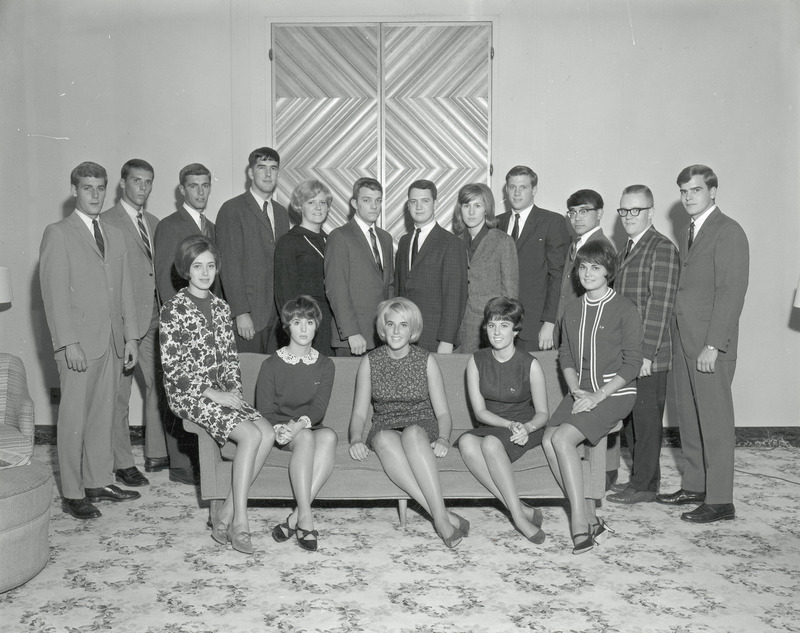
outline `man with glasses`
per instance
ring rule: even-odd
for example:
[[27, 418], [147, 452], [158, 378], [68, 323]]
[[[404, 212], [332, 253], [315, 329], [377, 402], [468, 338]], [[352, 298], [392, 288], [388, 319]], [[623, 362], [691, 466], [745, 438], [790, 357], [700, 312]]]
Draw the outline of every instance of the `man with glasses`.
[[617, 292], [631, 300], [638, 308], [644, 331], [643, 362], [637, 382], [637, 398], [632, 412], [625, 420], [625, 435], [632, 454], [633, 464], [629, 482], [610, 486], [615, 492], [607, 497], [609, 501], [626, 504], [655, 501], [660, 480], [660, 453], [662, 438], [662, 421], [665, 403], [667, 376], [672, 360], [672, 340], [669, 326], [677, 291], [680, 266], [678, 252], [673, 243], [653, 226], [654, 202], [651, 190], [645, 185], [631, 185], [623, 190], [618, 212], [624, 229], [628, 236], [624, 250], [620, 255], [614, 287]]

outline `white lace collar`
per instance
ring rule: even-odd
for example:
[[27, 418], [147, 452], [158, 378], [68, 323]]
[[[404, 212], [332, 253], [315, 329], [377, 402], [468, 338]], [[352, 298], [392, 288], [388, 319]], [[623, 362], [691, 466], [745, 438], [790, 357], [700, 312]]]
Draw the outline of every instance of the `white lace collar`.
[[301, 361], [307, 365], [313, 365], [318, 360], [319, 352], [313, 348], [310, 349], [309, 353], [302, 357], [291, 354], [288, 351], [288, 346], [280, 349], [277, 352], [278, 357], [288, 364], [295, 365]]

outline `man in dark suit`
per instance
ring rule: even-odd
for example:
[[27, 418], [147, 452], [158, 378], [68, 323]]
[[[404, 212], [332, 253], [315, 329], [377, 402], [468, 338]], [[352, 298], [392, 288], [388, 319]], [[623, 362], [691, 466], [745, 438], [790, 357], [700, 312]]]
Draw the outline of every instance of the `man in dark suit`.
[[611, 486], [615, 492], [607, 497], [609, 501], [626, 504], [655, 501], [660, 481], [660, 453], [668, 371], [672, 365], [672, 340], [670, 327], [680, 271], [679, 254], [673, 243], [653, 227], [654, 202], [651, 190], [643, 185], [631, 185], [623, 191], [618, 212], [628, 238], [625, 249], [620, 255], [614, 286], [615, 291], [629, 299], [637, 306], [644, 330], [643, 363], [637, 382], [637, 395], [633, 410], [625, 420], [625, 430], [627, 441], [632, 453], [633, 465], [628, 483]]
[[251, 182], [249, 190], [225, 202], [217, 215], [217, 243], [222, 263], [220, 273], [225, 296], [234, 317], [236, 344], [239, 352], [274, 353], [277, 349], [277, 329], [279, 314], [275, 307], [274, 286], [274, 250], [277, 239], [289, 231], [289, 216], [285, 208], [271, 199], [278, 182], [280, 163], [280, 156], [273, 148], [263, 147], [255, 150], [249, 155], [247, 175]]
[[[179, 173], [179, 189], [184, 199], [183, 207], [166, 217], [158, 224], [154, 239], [156, 284], [162, 306], [180, 290], [189, 283], [178, 275], [174, 265], [175, 250], [182, 240], [192, 235], [201, 234], [216, 242], [215, 224], [204, 215], [211, 189], [211, 173], [204, 165], [197, 163], [186, 165]], [[217, 281], [211, 290], [219, 295]]]
[[[189, 283], [177, 274], [174, 263], [175, 252], [180, 243], [188, 236], [201, 234], [215, 242], [216, 236], [214, 223], [204, 216], [211, 190], [211, 173], [203, 164], [194, 163], [186, 166], [179, 173], [179, 189], [184, 198], [182, 208], [166, 217], [157, 224], [154, 239], [154, 249], [156, 284], [161, 305], [167, 302], [182, 288]], [[197, 437], [183, 430], [182, 422], [168, 410], [165, 416], [166, 443], [169, 460], [169, 480], [191, 485], [197, 484], [196, 466], [197, 462]], [[219, 283], [216, 279], [211, 291], [219, 295]]]
[[107, 176], [105, 169], [96, 163], [83, 162], [71, 172], [71, 192], [75, 200], [75, 211], [66, 218], [46, 227], [41, 244], [39, 273], [45, 312], [52, 338], [60, 379], [61, 397], [57, 427], [57, 445], [62, 488], [62, 510], [78, 519], [96, 518], [102, 515], [93, 502], [105, 500], [118, 502], [140, 498], [139, 492], [123, 490], [113, 484], [112, 425], [115, 398], [123, 366], [129, 370], [135, 366], [138, 354], [136, 319], [132, 280], [123, 236], [117, 229], [99, 220], [106, 192]]
[[705, 165], [693, 165], [684, 169], [677, 178], [682, 204], [691, 218], [690, 224], [681, 230], [679, 241], [681, 270], [674, 310], [674, 350], [673, 369], [676, 402], [683, 454], [685, 461], [681, 489], [671, 494], [658, 494], [657, 501], [671, 505], [701, 503], [698, 507], [681, 515], [682, 520], [697, 523], [706, 523], [734, 518], [733, 489], [735, 426], [731, 387], [736, 363], [739, 319], [743, 306], [749, 278], [749, 245], [746, 235], [738, 223], [722, 213], [715, 203], [718, 181], [713, 171]]
[[512, 210], [499, 216], [498, 228], [505, 231], [516, 240], [520, 274], [519, 298], [525, 310], [523, 328], [518, 337], [518, 344], [527, 351], [535, 351], [552, 348], [564, 265], [570, 245], [569, 233], [564, 218], [553, 212], [535, 206], [534, 199], [538, 185], [538, 175], [526, 166], [516, 166], [509, 171], [506, 177], [506, 194]]
[[[168, 463], [165, 434], [160, 411], [156, 376], [158, 319], [159, 313], [155, 284], [153, 256], [153, 240], [159, 219], [143, 209], [152, 190], [154, 171], [149, 163], [140, 159], [131, 159], [122, 166], [120, 186], [122, 194], [116, 205], [102, 214], [102, 218], [106, 223], [119, 229], [124, 236], [133, 279], [134, 296], [137, 310], [136, 319], [138, 346], [138, 362], [136, 368], [145, 386], [144, 401], [145, 447], [145, 470], [149, 472], [167, 467]], [[121, 377], [115, 406], [113, 434], [114, 466], [117, 480], [128, 486], [142, 486], [150, 483], [135, 465], [130, 441], [129, 418], [129, 403], [134, 371], [124, 371]]]
[[417, 180], [409, 186], [407, 208], [414, 225], [414, 232], [404, 235], [399, 242], [395, 270], [397, 295], [405, 297], [414, 302], [420, 309], [423, 319], [423, 331], [417, 345], [431, 352], [451, 353], [458, 342], [457, 335], [467, 302], [468, 256], [464, 242], [440, 226], [435, 221], [437, 190], [435, 184], [426, 180]]
[[371, 178], [360, 178], [354, 184], [350, 205], [354, 212], [349, 222], [331, 232], [326, 245], [324, 264], [326, 293], [333, 313], [332, 328], [332, 344], [338, 356], [359, 356], [380, 344], [375, 325], [376, 310], [380, 302], [392, 297], [394, 292], [394, 263], [391, 234], [375, 226], [381, 214], [383, 190], [380, 182]]

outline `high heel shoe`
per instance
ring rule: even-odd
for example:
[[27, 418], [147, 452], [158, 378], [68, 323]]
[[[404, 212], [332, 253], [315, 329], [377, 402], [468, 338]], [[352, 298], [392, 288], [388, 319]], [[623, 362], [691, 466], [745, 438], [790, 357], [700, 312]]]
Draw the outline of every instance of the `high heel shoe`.
[[298, 545], [303, 549], [307, 551], [317, 551], [318, 545], [318, 530], [306, 530], [298, 526], [296, 527], [297, 541]]
[[533, 507], [521, 501], [520, 502], [522, 506], [533, 511], [533, 517], [530, 522], [538, 528], [541, 528], [543, 521], [543, 514], [539, 508]]
[[458, 528], [464, 537], [468, 536], [470, 528], [470, 523], [465, 519], [451, 510], [450, 514], [457, 518], [459, 524]]
[[597, 519], [597, 523], [590, 526], [591, 535], [594, 542], [599, 545], [606, 539], [609, 533], [613, 533], [615, 532], [603, 519], [598, 517]]
[[221, 521], [217, 518], [212, 525], [211, 535], [214, 540], [218, 543], [224, 546], [229, 542], [227, 531], [228, 531], [228, 524]]
[[238, 551], [245, 554], [254, 554], [254, 549], [251, 542], [251, 534], [247, 532], [240, 532], [236, 533], [231, 531], [231, 525], [226, 532], [228, 541], [230, 542], [234, 550]]
[[530, 542], [538, 545], [544, 543], [546, 537], [546, 533], [540, 527], [536, 533], [526, 539]]
[[594, 547], [594, 540], [592, 536], [592, 526], [587, 524], [587, 531], [585, 532], [577, 533], [572, 535], [573, 545], [572, 553], [576, 555], [584, 553], [590, 550]]
[[453, 549], [460, 543], [463, 538], [463, 534], [459, 528], [453, 527], [453, 532], [449, 537], [445, 537], [440, 534], [439, 535], [442, 540], [448, 548]]
[[272, 531], [272, 536], [275, 541], [279, 543], [285, 542], [294, 537], [296, 530], [289, 527], [289, 517], [287, 517], [286, 521], [275, 526]]

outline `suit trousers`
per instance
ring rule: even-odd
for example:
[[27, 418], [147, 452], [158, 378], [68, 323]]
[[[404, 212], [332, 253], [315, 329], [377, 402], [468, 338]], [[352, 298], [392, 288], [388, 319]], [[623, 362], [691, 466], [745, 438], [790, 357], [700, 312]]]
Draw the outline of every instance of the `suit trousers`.
[[252, 339], [248, 341], [240, 336], [236, 327], [235, 318], [233, 323], [236, 347], [239, 353], [274, 354], [278, 348], [278, 334], [277, 319], [273, 316], [268, 323], [262, 330], [256, 331]]
[[663, 416], [666, 397], [667, 371], [658, 371], [649, 376], [637, 378], [637, 396], [632, 412], [625, 420], [624, 432], [632, 455], [633, 466], [629, 484], [637, 491], [645, 491], [658, 492], [660, 477], [660, 456], [663, 433]]
[[685, 462], [682, 478], [682, 488], [694, 492], [705, 492], [707, 504], [726, 504], [733, 502], [734, 449], [735, 445], [735, 425], [731, 386], [734, 375], [736, 362], [717, 359], [714, 373], [701, 373], [696, 368], [696, 361], [685, 355], [678, 334], [674, 347], [673, 373], [676, 402], [681, 439], [682, 452]]
[[109, 338], [108, 346], [102, 357], [87, 361], [88, 369], [82, 372], [72, 370], [67, 366], [65, 350], [58, 351], [55, 356], [60, 378], [61, 399], [57, 424], [57, 445], [63, 497], [70, 499], [82, 499], [85, 495], [85, 488], [103, 487], [113, 483], [112, 424], [115, 400], [122, 368], [122, 360], [115, 355], [113, 340]]
[[132, 371], [122, 371], [115, 407], [112, 441], [115, 470], [135, 466], [131, 448], [129, 422], [129, 403], [134, 375], [139, 374], [145, 386], [144, 396], [145, 458], [162, 458], [167, 456], [165, 433], [159, 405], [159, 391], [156, 379], [157, 356], [158, 344], [157, 338], [159, 318], [158, 308], [154, 306], [151, 323], [145, 335], [139, 340], [137, 365]]

